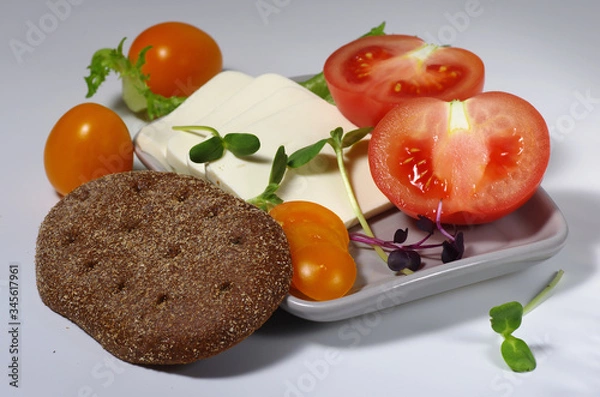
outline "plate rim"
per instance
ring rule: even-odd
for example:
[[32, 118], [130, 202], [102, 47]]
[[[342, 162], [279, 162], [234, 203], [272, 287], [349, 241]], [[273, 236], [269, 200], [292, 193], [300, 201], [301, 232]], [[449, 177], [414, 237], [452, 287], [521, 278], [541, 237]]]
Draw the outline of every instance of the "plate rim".
[[[424, 269], [407, 276], [399, 275], [397, 279], [383, 282], [372, 288], [359, 291], [334, 300], [320, 302], [307, 300], [288, 294], [280, 305], [282, 309], [294, 315], [311, 321], [324, 322], [337, 321], [370, 313], [406, 303], [525, 269], [552, 257], [562, 249], [566, 243], [569, 231], [566, 218], [547, 192], [540, 185], [530, 200], [541, 200], [546, 207], [552, 210], [549, 221], [555, 224], [555, 232], [549, 236], [526, 244], [504, 248], [499, 250], [464, 258], [453, 262], [436, 266], [429, 269]], [[429, 292], [417, 291], [413, 292], [421, 283], [432, 288]], [[384, 298], [388, 298], [386, 304], [380, 303]], [[514, 212], [506, 216], [516, 216]]]

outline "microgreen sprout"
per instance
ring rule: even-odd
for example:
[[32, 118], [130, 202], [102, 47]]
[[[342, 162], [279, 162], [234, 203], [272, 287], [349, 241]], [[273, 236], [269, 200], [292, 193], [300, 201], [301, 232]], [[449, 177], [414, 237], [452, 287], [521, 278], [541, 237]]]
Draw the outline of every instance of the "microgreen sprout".
[[528, 304], [524, 306], [520, 303], [515, 301], [508, 302], [498, 306], [493, 307], [489, 312], [492, 329], [504, 338], [501, 348], [501, 353], [507, 365], [515, 372], [528, 372], [534, 370], [537, 364], [534, 356], [531, 350], [525, 341], [514, 336], [513, 332], [520, 327], [522, 321], [522, 317], [542, 302], [553, 289], [561, 279], [564, 271], [560, 269], [549, 284], [531, 300]]
[[[440, 221], [442, 209], [442, 201], [438, 203], [437, 216], [435, 222], [424, 216], [418, 216], [416, 223], [417, 228], [426, 233], [426, 236], [414, 243], [406, 244], [408, 237], [408, 228], [399, 229], [394, 233], [393, 240], [388, 241], [359, 233], [353, 233], [349, 235], [352, 241], [364, 243], [380, 247], [387, 252], [390, 252], [387, 258], [388, 267], [393, 271], [409, 274], [419, 269], [422, 265], [422, 260], [420, 251], [436, 248], [442, 248], [441, 259], [444, 264], [462, 258], [464, 251], [464, 237], [462, 232], [456, 232], [452, 234], [445, 229]], [[429, 239], [434, 235], [437, 230], [446, 238], [442, 243], [428, 243]]]
[[202, 135], [201, 131], [207, 131], [211, 133], [211, 137], [193, 146], [189, 152], [190, 160], [196, 163], [203, 163], [217, 160], [221, 158], [227, 149], [237, 157], [242, 157], [251, 155], [257, 152], [260, 148], [260, 143], [259, 138], [252, 134], [246, 133], [229, 133], [223, 136], [214, 128], [207, 126], [173, 126], [173, 130], [192, 132]]
[[[321, 139], [315, 143], [299, 149], [288, 156], [283, 145], [279, 147], [273, 159], [269, 180], [266, 189], [258, 196], [249, 200], [249, 202], [267, 211], [283, 201], [276, 194], [288, 168], [293, 169], [301, 167], [315, 158], [327, 143], [333, 147], [336, 154], [344, 182], [348, 189], [349, 183], [343, 162], [343, 149], [351, 146], [366, 136], [373, 129], [369, 127], [353, 130], [344, 135], [342, 128], [339, 127], [330, 133], [330, 138]], [[356, 199], [352, 197], [352, 201], [356, 204]], [[357, 205], [353, 205], [353, 209], [357, 210]]]
[[273, 160], [267, 187], [265, 189], [261, 194], [246, 201], [265, 211], [268, 211], [275, 206], [282, 203], [283, 201], [277, 194], [277, 189], [278, 191], [288, 166], [288, 156], [285, 151], [285, 147], [282, 145], [277, 150]]

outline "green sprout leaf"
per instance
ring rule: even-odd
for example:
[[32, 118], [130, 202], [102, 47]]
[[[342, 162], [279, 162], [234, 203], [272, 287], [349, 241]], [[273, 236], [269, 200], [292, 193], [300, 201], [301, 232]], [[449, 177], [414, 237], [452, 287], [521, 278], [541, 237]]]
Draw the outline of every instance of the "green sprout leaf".
[[282, 203], [283, 201], [276, 193], [285, 175], [288, 161], [288, 156], [285, 151], [285, 146], [279, 146], [273, 159], [268, 184], [264, 191], [259, 195], [246, 201], [263, 210], [268, 212], [272, 208], [277, 205]]
[[258, 196], [247, 201], [263, 209], [270, 208], [283, 201], [276, 194], [288, 168], [295, 169], [304, 166], [316, 157], [322, 150], [327, 143], [335, 150], [339, 170], [345, 185], [352, 207], [364, 228], [373, 235], [361, 211], [351, 186], [347, 172], [345, 168], [343, 156], [343, 149], [350, 146], [364, 138], [370, 132], [371, 128], [364, 128], [351, 131], [345, 135], [342, 128], [338, 127], [330, 132], [330, 138], [321, 139], [315, 143], [299, 149], [288, 156], [285, 151], [284, 147], [280, 146], [273, 160], [268, 187]]
[[492, 308], [489, 312], [492, 329], [499, 334], [503, 336], [504, 340], [501, 346], [501, 353], [504, 360], [511, 369], [516, 372], [525, 372], [534, 370], [536, 367], [536, 361], [532, 352], [526, 342], [512, 335], [512, 333], [520, 327], [523, 315], [529, 312], [541, 302], [553, 290], [564, 274], [564, 270], [559, 270], [549, 284], [541, 291], [525, 306], [518, 302], [512, 301]]
[[276, 188], [273, 190], [273, 185], [279, 185], [282, 181], [285, 174], [288, 160], [288, 157], [285, 151], [285, 147], [282, 145], [280, 145], [273, 160], [272, 167], [269, 178], [269, 185], [267, 188], [268, 191], [272, 190], [275, 192]]
[[342, 142], [342, 140], [344, 133], [343, 129], [341, 127], [337, 127], [337, 128], [331, 131], [330, 134], [331, 138], [329, 141], [330, 145], [335, 149], [343, 149]]
[[224, 147], [221, 138], [216, 136], [214, 136], [200, 143], [195, 145], [191, 148], [189, 152], [190, 160], [196, 163], [203, 163], [218, 160], [223, 156], [224, 152]]
[[523, 313], [523, 306], [518, 302], [514, 301], [512, 302], [508, 302], [502, 305], [494, 307], [490, 310], [491, 324], [493, 330], [498, 333], [506, 337], [510, 335], [521, 325]]
[[384, 21], [379, 25], [373, 28], [368, 32], [362, 36], [360, 37], [372, 36], [376, 36], [385, 35], [385, 28], [386, 22]]
[[290, 155], [286, 165], [291, 168], [298, 168], [306, 164], [316, 157], [327, 143], [327, 139], [323, 139], [313, 144], [305, 147], [298, 150]]
[[350, 131], [344, 135], [341, 144], [342, 148], [347, 148], [352, 146], [361, 140], [369, 134], [373, 129], [372, 127], [363, 127]]
[[[345, 134], [342, 128], [338, 127], [330, 132], [330, 137], [327, 142], [332, 146], [335, 153], [338, 167], [350, 204], [357, 219], [363, 230], [365, 235], [371, 237], [375, 236], [361, 209], [353, 189], [344, 161], [343, 150], [349, 146], [349, 143], [353, 144], [357, 142], [368, 134], [367, 129], [361, 129], [353, 130]], [[376, 245], [372, 245], [373, 249], [384, 262], [387, 263], [388, 256], [380, 246]], [[405, 268], [402, 272], [405, 274], [409, 274], [413, 272]], [[348, 143], [348, 146], [344, 146], [344, 142]]]
[[306, 88], [318, 96], [330, 103], [334, 105], [334, 101], [332, 97], [326, 82], [323, 71], [308, 79], [297, 83]]
[[257, 152], [260, 148], [260, 141], [256, 135], [245, 133], [227, 133], [223, 138], [223, 143], [226, 149], [233, 153], [237, 157], [242, 157], [251, 155]]
[[501, 353], [505, 361], [514, 372], [528, 372], [534, 370], [536, 367], [536, 360], [527, 343], [522, 340], [511, 335], [508, 335], [503, 342], [501, 346]]
[[196, 163], [202, 163], [219, 160], [227, 150], [237, 157], [243, 157], [251, 155], [257, 152], [260, 148], [260, 142], [259, 138], [252, 134], [246, 133], [228, 133], [223, 138], [215, 128], [208, 126], [203, 126], [187, 125], [185, 126], [173, 126], [172, 129], [180, 131], [188, 132], [203, 136], [207, 135], [202, 133], [206, 131], [210, 133], [212, 137], [193, 146], [189, 152], [190, 160]]

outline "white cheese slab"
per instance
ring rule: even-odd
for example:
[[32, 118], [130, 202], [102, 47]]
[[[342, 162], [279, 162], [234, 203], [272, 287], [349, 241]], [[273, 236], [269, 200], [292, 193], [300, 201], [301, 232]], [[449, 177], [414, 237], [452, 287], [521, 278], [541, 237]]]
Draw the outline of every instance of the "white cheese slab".
[[143, 127], [135, 137], [137, 146], [154, 159], [166, 170], [173, 170], [166, 159], [167, 151], [168, 140], [179, 133], [170, 128], [174, 125], [186, 125], [195, 123], [218, 108], [225, 102], [253, 81], [254, 77], [248, 75], [238, 71], [223, 71], [211, 79], [184, 101], [179, 107], [169, 114]]
[[[254, 123], [271, 116], [285, 109], [306, 101], [318, 99], [316, 95], [295, 83], [294, 85], [281, 88], [265, 99], [257, 103], [248, 109], [222, 125], [217, 127], [222, 136], [231, 132], [243, 132], [255, 134], [247, 128]], [[193, 163], [189, 157], [189, 149], [194, 145], [208, 138], [195, 134], [176, 135], [168, 142], [168, 155], [174, 157], [168, 159], [175, 167], [183, 169], [184, 165], [182, 160], [186, 160], [186, 170], [182, 171], [201, 178], [205, 178], [205, 164]]]
[[[191, 173], [188, 167], [189, 153], [190, 149], [197, 144], [207, 139], [213, 135], [205, 136], [200, 133], [205, 133], [210, 134], [210, 131], [195, 132], [189, 131], [178, 131], [178, 133], [174, 135], [168, 140], [167, 145], [166, 159], [168, 164], [175, 172], [183, 174], [191, 174]], [[202, 174], [196, 175], [203, 178]]]
[[[235, 129], [242, 128], [246, 125], [278, 111], [278, 110], [297, 102], [315, 96], [311, 92], [299, 86], [296, 82], [283, 76], [272, 73], [267, 73], [257, 77], [251, 82], [231, 96], [218, 107], [191, 123], [183, 123], [176, 114], [176, 121], [182, 125], [198, 125], [209, 126], [217, 130], [222, 136], [229, 132], [242, 132], [231, 130], [225, 127], [228, 123], [242, 115], [247, 115], [231, 127]], [[210, 137], [210, 133], [206, 137], [201, 133], [179, 132], [167, 141], [166, 160], [169, 165], [176, 173], [191, 173], [188, 169], [189, 149], [194, 145]], [[194, 176], [203, 177], [203, 166], [194, 168]], [[195, 99], [185, 102], [189, 107], [195, 107]], [[277, 97], [270, 100], [274, 95]], [[263, 101], [267, 102], [260, 106]]]
[[264, 100], [271, 96], [281, 89], [289, 87], [300, 88], [297, 83], [290, 79], [274, 73], [267, 73], [256, 77], [251, 83], [247, 85], [237, 92], [226, 101], [202, 118], [197, 120], [196, 124], [208, 125], [219, 130], [223, 125], [239, 115], [245, 112]]
[[319, 96], [295, 83], [292, 85], [281, 88], [265, 99], [255, 104], [244, 112], [236, 116], [221, 127], [226, 131], [231, 132], [247, 132], [251, 133], [251, 131], [244, 131], [248, 126], [287, 108], [309, 100], [315, 100]]
[[[330, 131], [340, 126], [346, 132], [357, 128], [343, 117], [336, 107], [317, 97], [287, 108], [246, 127], [247, 131], [257, 135], [261, 141], [261, 149], [250, 159], [240, 159], [229, 153], [219, 160], [206, 164], [205, 168], [206, 178], [226, 191], [247, 200], [260, 194], [267, 185], [272, 161], [278, 147], [284, 145], [289, 156], [296, 150], [330, 136]], [[310, 163], [296, 170], [289, 170], [277, 194], [284, 200], [309, 200], [318, 202], [337, 213], [348, 227], [355, 225], [357, 221], [346, 194], [343, 181], [338, 170], [334, 152], [330, 146], [326, 145], [321, 154]], [[389, 200], [381, 193], [372, 180], [367, 159], [367, 149], [368, 143], [366, 139], [346, 153], [348, 161], [348, 169], [358, 202], [366, 216], [371, 216], [390, 207]]]

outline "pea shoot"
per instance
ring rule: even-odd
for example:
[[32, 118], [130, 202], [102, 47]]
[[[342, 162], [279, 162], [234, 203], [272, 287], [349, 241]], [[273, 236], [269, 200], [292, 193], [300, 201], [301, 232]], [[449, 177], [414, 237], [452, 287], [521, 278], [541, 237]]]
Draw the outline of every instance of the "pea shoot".
[[193, 146], [189, 152], [190, 160], [196, 163], [204, 163], [218, 160], [224, 155], [225, 151], [229, 151], [237, 157], [243, 157], [251, 155], [257, 152], [260, 148], [260, 142], [259, 138], [252, 134], [246, 133], [229, 133], [223, 136], [213, 127], [205, 126], [173, 126], [174, 130], [199, 133], [202, 131], [208, 131], [213, 136]]
[[249, 202], [266, 211], [270, 210], [274, 206], [281, 203], [282, 199], [277, 196], [277, 192], [288, 168], [293, 169], [299, 168], [313, 160], [322, 150], [327, 144], [331, 145], [335, 151], [338, 164], [345, 186], [351, 197], [352, 206], [361, 223], [367, 224], [354, 196], [344, 164], [343, 157], [343, 149], [351, 146], [369, 134], [372, 129], [371, 127], [361, 128], [343, 134], [343, 128], [339, 127], [330, 132], [330, 138], [322, 139], [312, 144], [299, 149], [288, 156], [283, 145], [279, 147], [273, 159], [269, 180], [266, 189], [258, 196], [249, 200]]
[[514, 336], [513, 334], [520, 326], [522, 322], [522, 317], [540, 304], [553, 289], [563, 276], [564, 270], [559, 270], [550, 283], [525, 306], [518, 302], [514, 301], [508, 302], [498, 306], [493, 307], [489, 312], [492, 330], [503, 336], [504, 340], [501, 345], [501, 353], [504, 360], [509, 367], [515, 372], [529, 372], [536, 368], [536, 359], [526, 342], [521, 339]]

